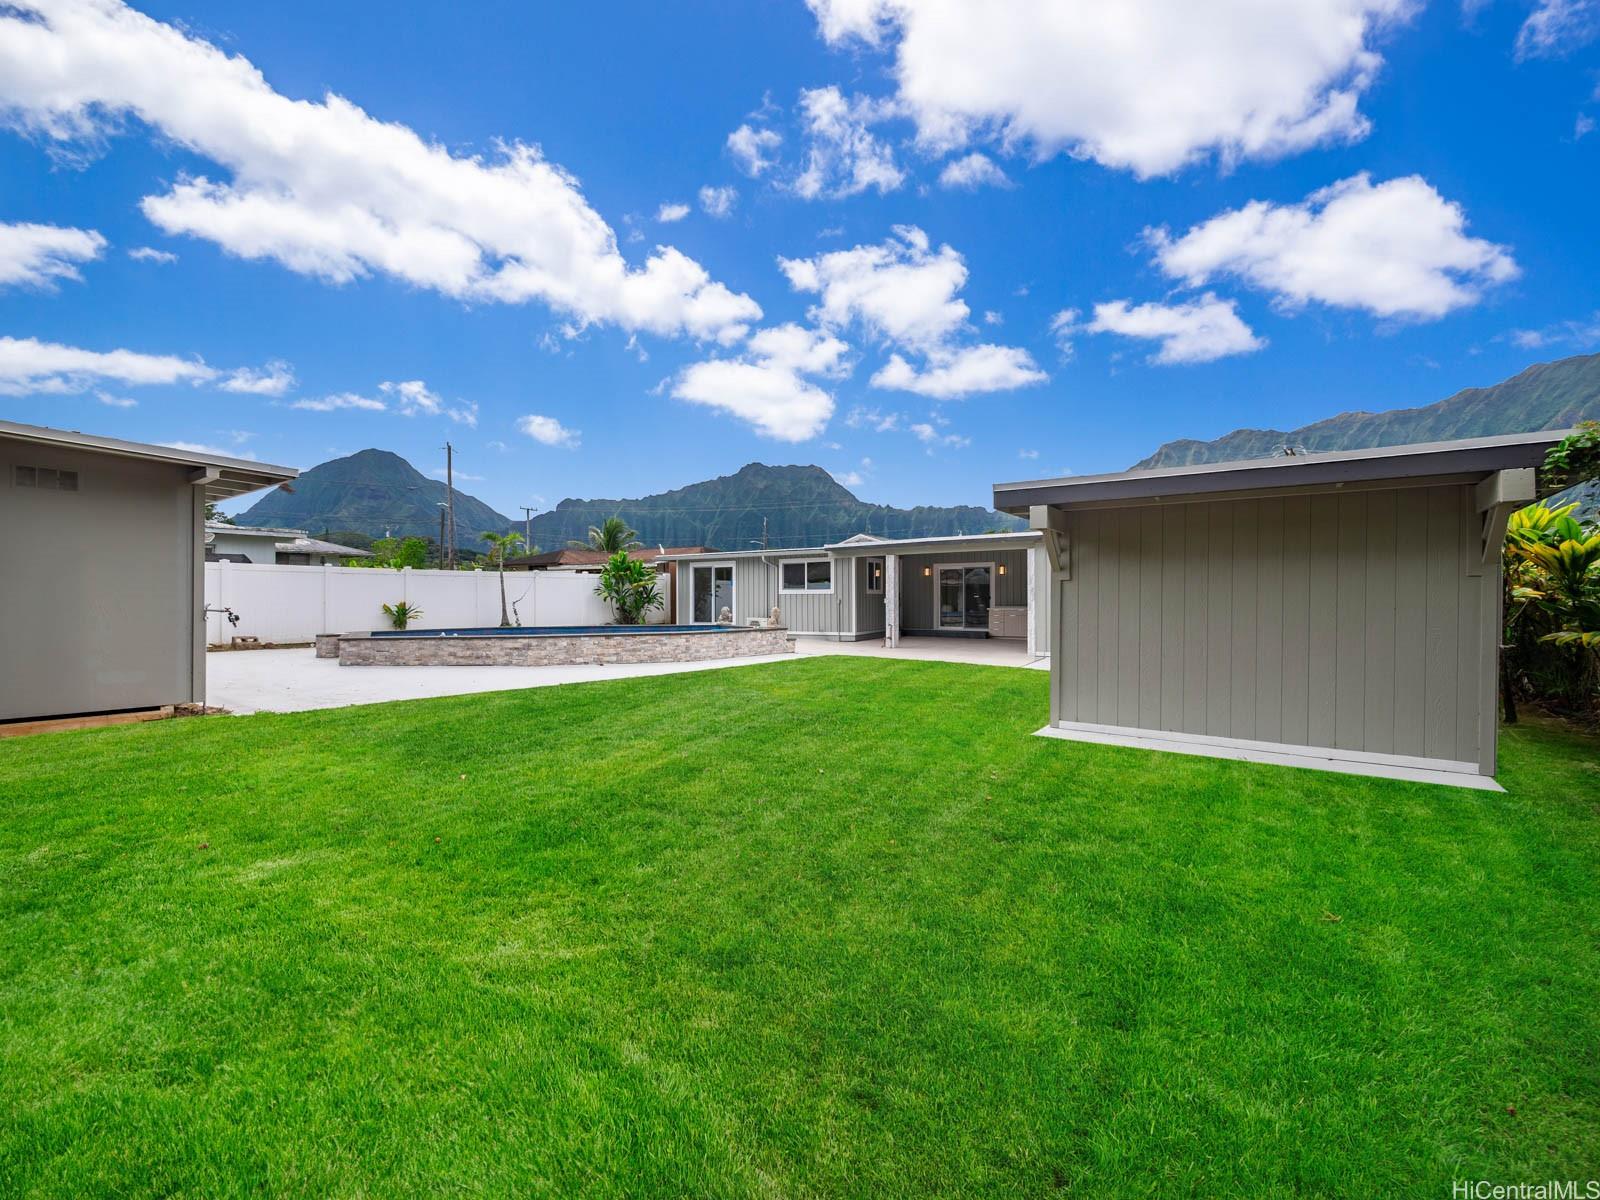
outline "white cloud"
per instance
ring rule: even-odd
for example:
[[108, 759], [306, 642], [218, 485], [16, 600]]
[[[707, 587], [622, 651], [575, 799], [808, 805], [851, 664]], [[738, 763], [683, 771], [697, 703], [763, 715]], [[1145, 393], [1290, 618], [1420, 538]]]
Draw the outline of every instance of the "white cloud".
[[96, 399], [102, 404], [111, 407], [127, 409], [139, 406], [136, 399], [114, 395], [103, 391], [96, 391]]
[[59, 279], [77, 280], [81, 278], [76, 264], [96, 259], [106, 246], [106, 239], [97, 231], [30, 223], [9, 224], [0, 222], [0, 287], [20, 285], [49, 288]]
[[445, 416], [454, 422], [476, 428], [478, 408], [477, 402], [453, 405], [447, 403], [420, 380], [405, 381], [380, 383], [379, 391], [392, 398], [398, 411], [405, 416]]
[[178, 256], [174, 253], [148, 246], [137, 246], [127, 250], [127, 257], [135, 261], [142, 261], [165, 265], [178, 261]]
[[1587, 114], [1579, 113], [1575, 119], [1573, 137], [1574, 141], [1580, 140], [1596, 129], [1596, 120]]
[[984, 186], [1009, 187], [1011, 181], [1000, 168], [986, 155], [980, 152], [972, 152], [963, 157], [951, 160], [939, 174], [939, 183], [943, 188], [974, 190]]
[[1075, 351], [1073, 337], [1082, 329], [1079, 323], [1080, 311], [1073, 307], [1058, 312], [1052, 317], [1050, 328], [1063, 359], [1071, 359]]
[[847, 100], [836, 86], [801, 91], [799, 104], [806, 143], [805, 167], [790, 185], [795, 194], [807, 199], [852, 197], [873, 187], [882, 195], [901, 187], [906, 175], [896, 164], [892, 148], [873, 134], [868, 126], [899, 114], [894, 104], [858, 96]]
[[878, 388], [907, 391], [937, 400], [954, 400], [977, 394], [1013, 389], [1046, 381], [1048, 377], [1024, 349], [982, 343], [951, 352], [937, 352], [929, 357], [928, 367], [919, 372], [898, 354], [891, 355], [887, 364], [871, 377], [871, 385]]
[[998, 326], [1004, 323], [1004, 319], [1003, 314], [994, 310], [988, 310], [983, 313], [983, 320], [985, 324], [992, 326]]
[[521, 432], [543, 445], [554, 447], [576, 448], [581, 442], [581, 432], [564, 426], [555, 418], [543, 415], [530, 414], [517, 419], [516, 426]]
[[825, 40], [892, 49], [898, 100], [917, 122], [919, 138], [927, 147], [954, 148], [985, 137], [1009, 146], [1027, 144], [1039, 158], [1063, 151], [1146, 176], [1169, 173], [1210, 153], [1225, 161], [1279, 156], [1325, 142], [1360, 139], [1370, 127], [1357, 104], [1383, 63], [1374, 43], [1382, 27], [1411, 15], [1417, 0], [1125, 0], [1110, 4], [1079, 0], [1010, 0], [1006, 3], [964, 3], [957, 0], [808, 0]]
[[852, 429], [867, 429], [879, 433], [896, 431], [902, 422], [902, 415], [894, 412], [884, 413], [877, 409], [856, 406], [845, 416], [845, 424]]
[[254, 453], [236, 446], [222, 447], [206, 444], [180, 440], [163, 442], [157, 444], [187, 452], [252, 461], [258, 461], [258, 456]]
[[1209, 219], [1174, 240], [1165, 229], [1146, 231], [1163, 272], [1195, 286], [1229, 274], [1274, 294], [1280, 303], [1294, 309], [1310, 301], [1366, 310], [1378, 316], [1432, 319], [1477, 302], [1484, 287], [1514, 278], [1519, 271], [1506, 248], [1465, 234], [1466, 215], [1459, 205], [1447, 201], [1419, 176], [1397, 178], [1375, 186], [1364, 172], [1317, 191], [1300, 204], [1278, 205], [1259, 200]]
[[1600, 0], [1539, 0], [1519, 30], [1516, 42], [1516, 53], [1519, 58], [1546, 57], [1558, 56], [1586, 44], [1600, 32]]
[[240, 368], [232, 372], [218, 385], [222, 390], [234, 393], [278, 397], [285, 394], [295, 386], [296, 381], [291, 365], [278, 359], [268, 363], [265, 368]]
[[878, 245], [862, 245], [805, 259], [779, 259], [780, 268], [796, 291], [818, 293], [820, 302], [812, 309], [813, 319], [835, 329], [858, 321], [874, 336], [919, 350], [936, 349], [964, 327], [970, 310], [957, 296], [969, 275], [961, 255], [946, 244], [934, 252], [924, 231], [913, 226], [896, 226], [894, 237]]
[[970, 445], [970, 438], [955, 434], [942, 434], [934, 425], [927, 423], [917, 423], [910, 426], [910, 432], [928, 448], [931, 455], [936, 447], [963, 448]]
[[1023, 449], [1018, 451], [1018, 458], [1024, 460], [1036, 460], [1040, 457], [1038, 449]]
[[699, 190], [698, 197], [701, 208], [707, 214], [717, 219], [724, 219], [732, 214], [738, 199], [738, 192], [731, 186], [717, 186], [705, 185]]
[[120, 349], [102, 353], [28, 338], [0, 337], [0, 395], [71, 394], [87, 391], [98, 382], [109, 381], [131, 386], [205, 383], [214, 379], [218, 372], [197, 360], [165, 355], [151, 355]]
[[680, 221], [689, 215], [691, 210], [689, 205], [682, 203], [664, 203], [659, 207], [656, 220], [661, 223], [672, 223]]
[[167, 192], [144, 197], [142, 211], [164, 232], [205, 238], [240, 257], [275, 260], [293, 271], [338, 283], [376, 273], [465, 300], [546, 303], [581, 325], [611, 322], [627, 330], [737, 341], [761, 314], [757, 303], [713, 280], [701, 265], [671, 247], [660, 247], [637, 269], [626, 263], [614, 232], [588, 204], [575, 177], [523, 142], [502, 143], [488, 156], [459, 156], [401, 124], [381, 122], [336, 93], [317, 101], [292, 99], [275, 91], [253, 65], [112, 0], [17, 0], [0, 8], [0, 106], [13, 126], [64, 145], [108, 136], [133, 117], [180, 146], [221, 166], [226, 178], [180, 177]]
[[1160, 348], [1150, 361], [1162, 365], [1203, 363], [1234, 355], [1252, 352], [1265, 346], [1265, 340], [1257, 337], [1237, 314], [1234, 303], [1207, 293], [1197, 300], [1179, 304], [1146, 303], [1134, 307], [1121, 300], [1095, 305], [1093, 319], [1083, 328], [1089, 333], [1113, 333], [1135, 338], [1159, 341]]
[[1547, 347], [1564, 345], [1586, 348], [1600, 345], [1600, 310], [1585, 319], [1569, 320], [1539, 329], [1520, 329], [1511, 331], [1507, 336], [1514, 345], [1524, 349], [1542, 349]]
[[672, 395], [678, 399], [727, 412], [751, 425], [759, 434], [781, 441], [800, 442], [821, 434], [834, 410], [833, 396], [804, 376], [841, 377], [851, 369], [844, 357], [849, 347], [839, 338], [790, 323], [757, 331], [750, 339], [748, 353], [736, 359], [717, 359], [691, 364], [672, 381]]
[[865, 481], [863, 474], [854, 470], [829, 472], [833, 479], [842, 486], [849, 488], [861, 486]]
[[820, 300], [808, 311], [813, 321], [829, 329], [843, 329], [857, 322], [872, 336], [923, 357], [920, 371], [897, 354], [870, 380], [874, 386], [900, 389], [944, 399], [1011, 388], [1045, 379], [1025, 350], [993, 345], [958, 347], [954, 341], [968, 330], [969, 307], [958, 296], [968, 277], [962, 256], [947, 244], [935, 251], [921, 228], [896, 225], [893, 237], [879, 245], [862, 245], [805, 259], [779, 259], [779, 266], [796, 291], [816, 293]]
[[294, 401], [289, 407], [296, 409], [317, 412], [328, 412], [340, 410], [387, 411], [388, 406], [382, 400], [348, 392], [332, 394], [321, 398], [305, 398]]
[[751, 178], [756, 178], [777, 164], [774, 152], [783, 140], [781, 134], [769, 128], [755, 128], [746, 122], [729, 134], [726, 143], [728, 150], [741, 170]]

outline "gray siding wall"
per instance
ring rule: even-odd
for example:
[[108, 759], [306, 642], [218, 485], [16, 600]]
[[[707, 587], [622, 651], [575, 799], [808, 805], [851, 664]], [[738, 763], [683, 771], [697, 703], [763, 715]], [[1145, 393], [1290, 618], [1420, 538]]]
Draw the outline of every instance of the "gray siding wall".
[[1479, 522], [1469, 486], [1432, 487], [1070, 512], [1071, 580], [1060, 582], [1052, 704], [1055, 719], [1476, 763], [1492, 768], [1495, 607], [1499, 591], [1498, 557], [1479, 569]]
[[[734, 558], [735, 623], [743, 624], [756, 617], [767, 617], [775, 604], [781, 609], [784, 622], [791, 632], [800, 634], [849, 635], [853, 631], [854, 578], [847, 563], [836, 561], [834, 565], [834, 589], [831, 593], [779, 594], [780, 563], [786, 559], [774, 554], [768, 562], [758, 558]], [[694, 562], [680, 562], [679, 567], [679, 620], [687, 624], [692, 618], [691, 585]], [[788, 561], [800, 561], [792, 555]]]
[[1027, 549], [1007, 549], [972, 552], [906, 555], [900, 558], [900, 577], [902, 632], [937, 629], [937, 576], [924, 576], [923, 568], [941, 564], [994, 562], [1006, 564], [1006, 575], [994, 577], [991, 604], [1001, 606], [1025, 606], [1027, 602]]
[[[200, 496], [182, 467], [0, 440], [0, 720], [184, 703], [204, 698], [203, 623], [197, 614], [203, 587]], [[79, 490], [74, 493], [15, 487], [13, 467], [19, 464], [79, 471]]]

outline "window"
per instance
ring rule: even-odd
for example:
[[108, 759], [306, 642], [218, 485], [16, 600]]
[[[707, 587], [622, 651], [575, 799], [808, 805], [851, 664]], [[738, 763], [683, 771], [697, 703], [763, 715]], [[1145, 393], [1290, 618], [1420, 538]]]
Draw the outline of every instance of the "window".
[[882, 594], [884, 590], [884, 576], [885, 564], [883, 559], [867, 559], [866, 564], [866, 593], [871, 594]]
[[17, 465], [14, 476], [16, 486], [50, 490], [74, 492], [78, 491], [78, 475], [76, 471]]
[[781, 593], [832, 592], [831, 580], [832, 566], [831, 560], [821, 559], [785, 562], [781, 564]]

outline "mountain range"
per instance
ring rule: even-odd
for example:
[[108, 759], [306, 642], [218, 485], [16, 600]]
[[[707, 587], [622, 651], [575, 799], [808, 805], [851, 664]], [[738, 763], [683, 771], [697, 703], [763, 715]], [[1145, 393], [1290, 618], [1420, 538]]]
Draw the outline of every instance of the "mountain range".
[[[863, 502], [819, 466], [749, 464], [733, 474], [634, 499], [567, 499], [531, 520], [532, 542], [546, 549], [559, 549], [611, 516], [621, 516], [647, 545], [707, 545], [729, 550], [765, 543], [775, 548], [819, 545], [863, 532], [892, 537], [949, 535], [1021, 527], [1017, 520], [977, 506], [895, 508]], [[1466, 389], [1432, 405], [1381, 412], [1351, 411], [1292, 430], [1239, 429], [1211, 441], [1170, 441], [1133, 467], [1142, 469], [1271, 456], [1287, 445], [1311, 451], [1350, 449], [1565, 427], [1586, 419], [1600, 419], [1600, 353], [1536, 365], [1494, 386]], [[276, 489], [236, 519], [241, 524], [437, 538], [446, 487], [387, 450], [369, 449], [310, 468], [286, 490]], [[457, 488], [455, 495], [457, 541], [461, 547], [478, 548], [480, 532], [522, 529], [522, 524]], [[1600, 485], [1591, 484], [1578, 496], [1588, 513], [1600, 503]]]
[[1600, 353], [1533, 365], [1510, 379], [1491, 386], [1465, 389], [1431, 405], [1380, 412], [1351, 411], [1291, 430], [1239, 429], [1211, 441], [1182, 439], [1166, 443], [1131, 469], [1148, 469], [1273, 456], [1285, 446], [1316, 452], [1449, 440], [1568, 427], [1582, 420], [1600, 419]]

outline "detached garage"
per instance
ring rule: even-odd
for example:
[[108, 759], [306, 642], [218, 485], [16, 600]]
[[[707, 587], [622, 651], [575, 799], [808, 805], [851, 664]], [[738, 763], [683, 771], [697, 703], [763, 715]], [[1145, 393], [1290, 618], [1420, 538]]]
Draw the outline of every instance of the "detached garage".
[[1501, 617], [1501, 545], [1508, 512], [1534, 498], [1534, 469], [1567, 430], [1532, 434], [995, 485], [995, 508], [1025, 517], [1046, 536], [1055, 592], [1048, 736], [1492, 788], [1496, 764], [1496, 680]]
[[204, 545], [204, 504], [294, 479], [297, 471], [249, 461], [0, 421], [0, 721], [130, 711], [205, 700]]

